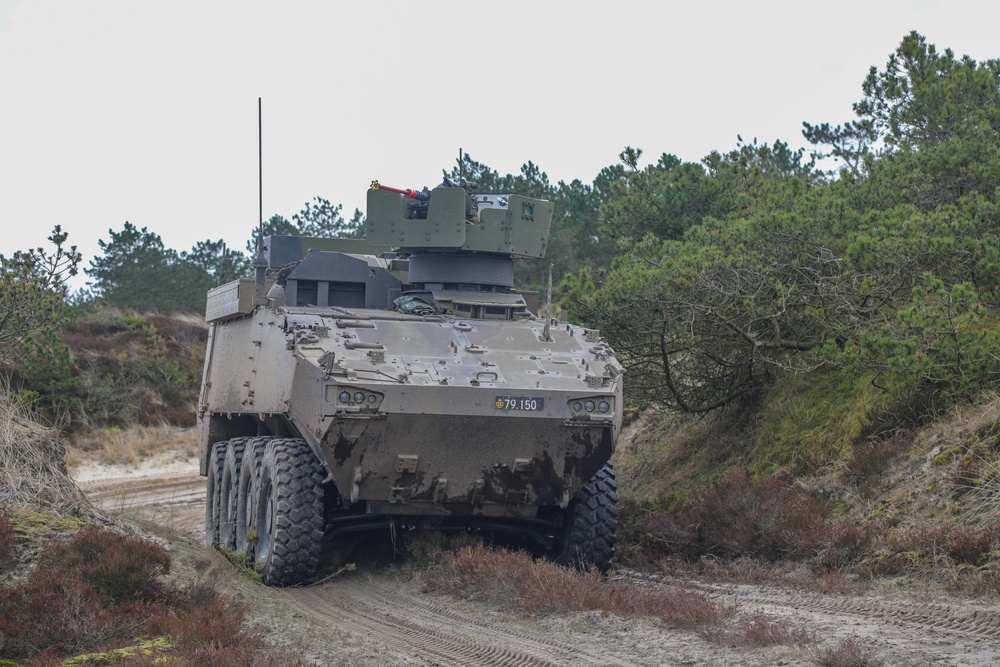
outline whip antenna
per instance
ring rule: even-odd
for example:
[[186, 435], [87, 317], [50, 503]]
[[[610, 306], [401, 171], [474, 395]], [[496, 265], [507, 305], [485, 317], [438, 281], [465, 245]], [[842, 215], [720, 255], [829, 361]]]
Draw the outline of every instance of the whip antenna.
[[218, 272], [217, 285], [220, 286], [225, 283], [226, 265], [226, 257], [227, 247], [224, 241], [222, 243], [219, 268]]
[[256, 254], [253, 265], [255, 269], [255, 290], [253, 300], [253, 306], [266, 305], [267, 299], [264, 292], [265, 282], [265, 275], [268, 263], [265, 253], [263, 237], [264, 230], [263, 225], [262, 180], [262, 102], [259, 96], [258, 101], [258, 152], [259, 174], [259, 223], [256, 248]]
[[259, 177], [259, 222], [258, 249], [260, 249], [261, 239], [263, 231], [263, 210], [262, 187], [262, 102], [260, 96], [258, 99], [258, 155]]

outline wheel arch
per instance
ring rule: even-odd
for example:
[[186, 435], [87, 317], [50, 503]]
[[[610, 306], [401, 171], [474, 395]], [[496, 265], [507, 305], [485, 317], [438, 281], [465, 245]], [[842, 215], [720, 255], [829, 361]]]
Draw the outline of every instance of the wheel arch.
[[210, 413], [199, 420], [199, 454], [200, 476], [207, 476], [209, 453], [214, 443], [240, 437], [268, 436], [306, 439], [291, 422], [287, 415], [279, 413], [267, 414], [233, 413]]

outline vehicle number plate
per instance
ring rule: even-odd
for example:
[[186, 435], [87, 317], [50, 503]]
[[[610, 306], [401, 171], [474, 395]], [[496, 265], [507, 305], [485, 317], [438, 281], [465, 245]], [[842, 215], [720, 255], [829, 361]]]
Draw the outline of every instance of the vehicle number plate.
[[544, 407], [544, 398], [525, 397], [497, 396], [495, 403], [496, 410], [509, 411], [541, 411]]

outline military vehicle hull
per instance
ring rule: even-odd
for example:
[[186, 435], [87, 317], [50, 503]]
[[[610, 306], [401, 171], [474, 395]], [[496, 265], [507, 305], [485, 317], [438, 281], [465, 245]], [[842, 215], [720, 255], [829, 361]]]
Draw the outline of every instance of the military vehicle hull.
[[[208, 314], [211, 325], [198, 418], [202, 474], [209, 477], [206, 542], [253, 553], [269, 584], [300, 584], [314, 577], [320, 541], [345, 533], [388, 525], [506, 532], [524, 537], [543, 553], [563, 562], [610, 568], [616, 515], [613, 471], [609, 464], [621, 425], [623, 401], [621, 367], [597, 331], [524, 313], [517, 292], [492, 288], [483, 293], [428, 284], [413, 285], [402, 280], [398, 260], [318, 250], [269, 280], [267, 303], [252, 304], [253, 280], [235, 281], [210, 292]], [[407, 287], [437, 305], [432, 314], [414, 315], [386, 309]], [[458, 317], [464, 308], [481, 317]], [[469, 255], [458, 263], [473, 266]]]

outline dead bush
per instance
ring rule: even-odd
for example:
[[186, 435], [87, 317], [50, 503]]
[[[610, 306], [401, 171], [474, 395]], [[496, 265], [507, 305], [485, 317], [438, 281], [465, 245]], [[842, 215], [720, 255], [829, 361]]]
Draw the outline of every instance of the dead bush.
[[483, 544], [483, 539], [478, 535], [474, 534], [424, 530], [405, 533], [397, 537], [397, 548], [410, 561], [417, 564], [430, 565], [445, 551], [455, 551], [464, 547], [470, 547]]
[[790, 645], [801, 646], [813, 644], [816, 640], [814, 635], [806, 630], [786, 622], [779, 622], [768, 618], [761, 614], [753, 614], [736, 622], [708, 628], [700, 634], [706, 638], [732, 646], [749, 647], [764, 647], [782, 645]]
[[900, 431], [891, 437], [883, 439], [877, 439], [866, 442], [854, 449], [851, 456], [841, 474], [841, 478], [847, 483], [855, 485], [863, 494], [871, 491], [873, 487], [881, 483], [884, 473], [897, 458], [908, 450], [912, 443], [914, 433], [906, 431]]
[[683, 510], [675, 514], [664, 511], [654, 512], [635, 522], [640, 526], [639, 535], [640, 545], [651, 554], [665, 557], [678, 556], [693, 561], [698, 559], [703, 553], [697, 534], [697, 524], [691, 522], [694, 512], [690, 510]]
[[140, 629], [146, 620], [164, 611], [162, 605], [150, 603], [129, 603], [114, 605], [92, 585], [67, 577], [40, 576], [35, 569], [26, 581], [9, 589], [0, 601], [0, 637], [4, 638], [4, 654], [7, 658], [24, 659], [42, 656], [70, 656], [84, 651], [99, 650], [120, 639], [130, 637]]
[[849, 638], [841, 641], [836, 645], [819, 647], [813, 650], [810, 657], [821, 667], [879, 667], [884, 664], [873, 652], [865, 648], [857, 639]]
[[122, 666], [133, 667], [169, 664], [192, 665], [211, 665], [219, 667], [304, 667], [307, 663], [292, 655], [274, 652], [264, 639], [265, 629], [246, 625], [246, 616], [250, 607], [226, 599], [217, 591], [212, 576], [199, 580], [185, 590], [185, 594], [171, 596], [175, 603], [174, 612], [153, 617], [145, 624], [145, 635], [170, 638], [169, 660], [157, 652], [134, 656], [115, 663]]
[[534, 563], [531, 557], [525, 553], [502, 550], [490, 550], [482, 546], [471, 546], [452, 552], [442, 553], [441, 563], [433, 568], [427, 578], [427, 588], [471, 599], [484, 600], [506, 609], [537, 613], [569, 609], [594, 609], [606, 605], [601, 594], [601, 576], [596, 573], [584, 573], [579, 576], [567, 569], [547, 562]]
[[820, 571], [825, 572], [841, 570], [854, 563], [867, 554], [871, 548], [872, 540], [868, 531], [851, 521], [845, 520], [826, 521], [826, 527], [820, 539], [817, 553], [812, 562]]
[[207, 665], [214, 667], [306, 667], [313, 664], [287, 654], [277, 654], [271, 651], [257, 651], [252, 647], [242, 647], [220, 648], [209, 645], [200, 647], [181, 653], [171, 652], [170, 657], [165, 659], [162, 655], [152, 654], [131, 657], [114, 662], [115, 667], [162, 667], [166, 665], [180, 667], [193, 667]]
[[942, 551], [952, 528], [948, 524], [941, 522], [925, 523], [895, 529], [888, 533], [886, 545], [891, 552], [902, 553], [918, 553], [934, 557]]
[[950, 473], [949, 480], [952, 490], [952, 498], [958, 499], [975, 492], [982, 482], [985, 470], [983, 459], [967, 454], [956, 461]]
[[55, 580], [68, 579], [90, 585], [114, 603], [133, 601], [153, 601], [163, 598], [163, 587], [157, 578], [170, 571], [170, 557], [162, 546], [148, 540], [88, 525], [70, 539], [54, 541], [38, 558], [36, 569], [32, 576]]
[[20, 659], [49, 654], [70, 655], [88, 648], [100, 648], [112, 641], [133, 634], [149, 619], [164, 612], [162, 586], [155, 577], [169, 570], [169, 557], [162, 547], [146, 540], [91, 526], [83, 529], [71, 538], [53, 541], [39, 554], [36, 565], [25, 581], [11, 588], [0, 601], [0, 636], [5, 638], [4, 652]]
[[987, 597], [994, 597], [1000, 594], [1000, 572], [990, 567], [982, 568], [967, 568], [959, 571], [948, 583], [947, 589], [955, 594], [969, 595]]
[[721, 627], [736, 614], [734, 607], [710, 600], [700, 593], [672, 587], [647, 586], [641, 587], [626, 580], [609, 580], [592, 571], [580, 573], [545, 561], [533, 561], [529, 555], [477, 546], [463, 548], [456, 552], [443, 553], [439, 561], [428, 573], [425, 580], [425, 590], [448, 593], [464, 599], [482, 600], [504, 609], [532, 614], [559, 611], [602, 611], [623, 616], [642, 616], [656, 618], [673, 627], [702, 632]]
[[993, 523], [977, 526], [968, 525], [955, 527], [950, 531], [944, 544], [944, 551], [956, 563], [973, 565], [978, 563], [983, 556], [996, 548], [1000, 539], [1000, 525]]
[[[161, 616], [150, 622], [147, 630], [150, 635], [170, 637], [173, 644], [171, 655], [180, 659], [181, 664], [196, 665], [212, 665], [218, 667], [263, 667], [273, 665], [280, 667], [295, 667], [306, 663], [292, 656], [273, 653], [263, 637], [263, 630], [258, 631], [246, 625], [245, 619], [248, 609], [247, 605], [230, 602], [219, 597], [213, 602], [197, 606], [175, 616]], [[122, 666], [163, 664], [146, 656], [141, 660], [122, 662]]]
[[[215, 665], [221, 667], [262, 667], [266, 665], [297, 667], [306, 664], [293, 656], [274, 653], [264, 640], [265, 630], [250, 627], [245, 623], [246, 608], [225, 599], [215, 587], [212, 576], [204, 576], [208, 563], [196, 564], [197, 580], [185, 586], [166, 584], [160, 576], [170, 571], [170, 559], [165, 549], [152, 541], [88, 526], [69, 539], [50, 541], [37, 557], [36, 566], [21, 583], [0, 590], [0, 634], [3, 656], [36, 667], [61, 664], [69, 656], [98, 653], [127, 646], [150, 644], [142, 638], [166, 638], [166, 642], [139, 650], [133, 657], [115, 657], [114, 665]], [[105, 664], [104, 658], [82, 664]]]
[[665, 555], [680, 555], [693, 560], [706, 555], [734, 558], [747, 556], [773, 560], [785, 558], [798, 559], [813, 556], [823, 544], [825, 506], [822, 502], [774, 477], [752, 480], [743, 474], [737, 474], [721, 481], [696, 501], [672, 515], [655, 514], [644, 522], [645, 542]]
[[16, 536], [12, 525], [10, 521], [4, 513], [0, 512], [0, 574], [13, 565], [15, 556], [15, 544]]

